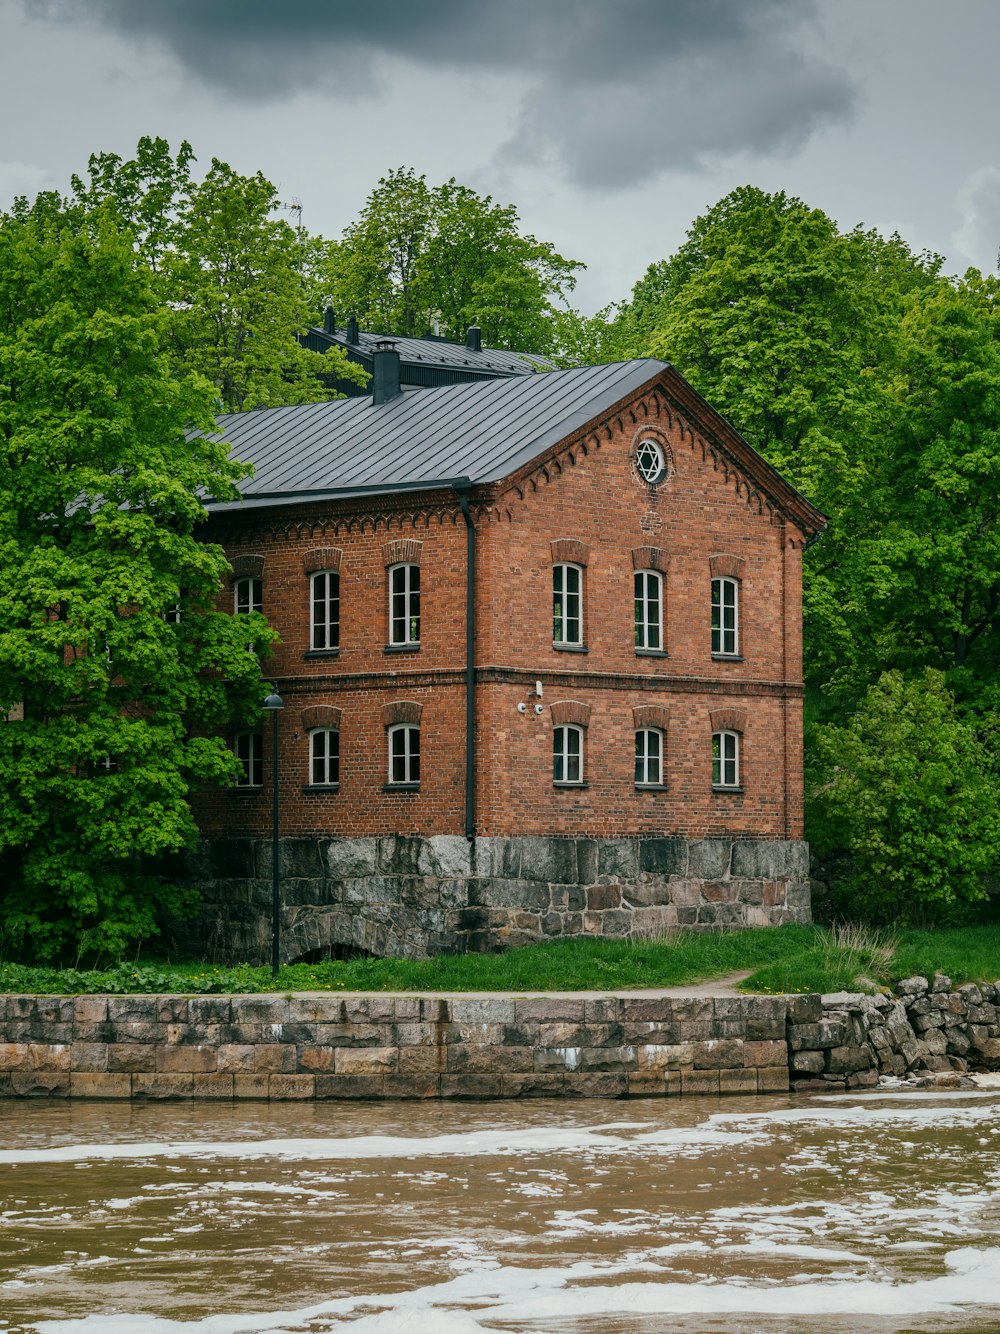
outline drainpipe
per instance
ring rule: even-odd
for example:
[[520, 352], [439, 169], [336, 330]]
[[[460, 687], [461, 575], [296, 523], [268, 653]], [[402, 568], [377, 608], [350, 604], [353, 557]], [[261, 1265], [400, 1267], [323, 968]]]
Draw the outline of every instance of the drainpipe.
[[466, 674], [465, 821], [465, 837], [472, 842], [476, 831], [475, 808], [475, 690], [474, 657], [475, 595], [475, 531], [470, 508], [471, 480], [467, 477], [452, 479], [451, 486], [458, 497], [467, 532], [466, 593]]

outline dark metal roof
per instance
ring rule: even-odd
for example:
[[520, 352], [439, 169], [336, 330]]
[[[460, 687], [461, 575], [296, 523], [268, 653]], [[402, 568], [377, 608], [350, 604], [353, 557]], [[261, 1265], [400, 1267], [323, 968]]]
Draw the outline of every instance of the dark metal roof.
[[356, 398], [222, 415], [217, 419], [218, 435], [231, 444], [233, 457], [253, 463], [256, 475], [240, 484], [247, 502], [279, 504], [321, 496], [423, 489], [465, 475], [474, 483], [495, 482], [510, 475], [666, 370], [665, 363], [653, 360], [632, 361], [405, 392], [376, 408], [369, 398]]
[[376, 343], [390, 337], [402, 363], [457, 370], [473, 375], [478, 373], [492, 377], [529, 374], [553, 369], [556, 364], [543, 356], [527, 353], [487, 348], [472, 350], [465, 345], [436, 338], [409, 338], [360, 331], [355, 342], [348, 341], [346, 329], [336, 329], [331, 333], [320, 327], [311, 327], [307, 332], [313, 345], [318, 342], [338, 346], [357, 355], [368, 370]]

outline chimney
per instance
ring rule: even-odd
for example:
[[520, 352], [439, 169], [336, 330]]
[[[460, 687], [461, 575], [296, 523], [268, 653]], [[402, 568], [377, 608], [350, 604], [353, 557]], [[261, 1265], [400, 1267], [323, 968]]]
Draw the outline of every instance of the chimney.
[[481, 338], [481, 328], [477, 325], [470, 325], [467, 330], [466, 339], [466, 349], [478, 352], [482, 349]]
[[324, 311], [323, 326], [324, 332], [331, 335], [335, 333], [336, 326], [335, 317], [335, 311], [331, 306], [327, 306]]
[[356, 318], [353, 314], [348, 318], [347, 327], [347, 341], [352, 344], [357, 344], [359, 336], [359, 332], [358, 323]]
[[379, 406], [400, 395], [400, 357], [393, 340], [384, 338], [376, 343], [373, 354], [373, 406]]

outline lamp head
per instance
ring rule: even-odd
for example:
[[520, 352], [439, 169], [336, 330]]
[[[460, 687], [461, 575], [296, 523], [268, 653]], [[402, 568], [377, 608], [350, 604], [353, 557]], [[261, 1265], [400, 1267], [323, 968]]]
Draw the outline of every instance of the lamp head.
[[284, 702], [280, 695], [272, 690], [263, 702], [262, 706], [265, 710], [274, 711], [281, 710], [284, 706]]

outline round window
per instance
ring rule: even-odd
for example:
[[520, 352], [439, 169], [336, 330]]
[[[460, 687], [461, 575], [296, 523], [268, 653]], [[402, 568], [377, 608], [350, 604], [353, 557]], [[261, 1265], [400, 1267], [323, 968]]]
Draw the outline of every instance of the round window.
[[635, 462], [638, 473], [648, 484], [654, 484], [662, 480], [666, 471], [664, 456], [662, 448], [655, 440], [645, 439], [640, 442], [636, 449]]

